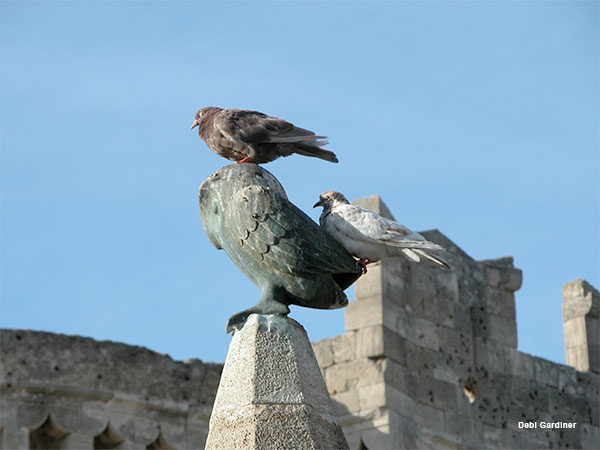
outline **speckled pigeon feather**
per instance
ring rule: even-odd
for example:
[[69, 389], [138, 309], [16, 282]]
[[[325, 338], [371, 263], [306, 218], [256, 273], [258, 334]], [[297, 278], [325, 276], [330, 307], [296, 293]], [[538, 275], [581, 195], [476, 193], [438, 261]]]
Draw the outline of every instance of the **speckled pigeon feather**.
[[404, 255], [418, 263], [422, 258], [439, 266], [449, 269], [449, 264], [436, 254], [445, 251], [442, 247], [425, 239], [422, 235], [409, 229], [400, 223], [383, 217], [362, 207], [350, 204], [341, 193], [333, 191], [327, 191], [321, 194], [319, 201], [314, 205], [324, 207], [320, 220], [320, 225], [351, 254], [369, 262], [373, 262], [389, 257]]

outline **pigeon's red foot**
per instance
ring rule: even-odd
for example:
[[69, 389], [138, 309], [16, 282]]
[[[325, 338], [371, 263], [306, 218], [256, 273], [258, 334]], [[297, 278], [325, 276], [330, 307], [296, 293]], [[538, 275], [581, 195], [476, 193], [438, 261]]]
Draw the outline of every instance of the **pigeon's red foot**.
[[357, 264], [361, 267], [362, 271], [362, 274], [366, 274], [367, 272], [367, 267], [366, 267], [369, 262], [367, 258], [360, 258], [357, 262]]
[[241, 160], [235, 162], [237, 163], [242, 163], [251, 162], [252, 160], [252, 158], [248, 156], [246, 157], [245, 157]]

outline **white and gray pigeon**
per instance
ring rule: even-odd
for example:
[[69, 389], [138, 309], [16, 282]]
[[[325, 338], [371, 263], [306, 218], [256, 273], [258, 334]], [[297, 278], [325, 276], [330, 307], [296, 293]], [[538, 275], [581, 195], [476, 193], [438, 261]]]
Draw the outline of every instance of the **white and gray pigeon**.
[[334, 191], [326, 191], [321, 194], [319, 200], [313, 207], [322, 206], [323, 210], [320, 217], [320, 225], [351, 254], [359, 259], [358, 263], [362, 266], [364, 274], [366, 271], [366, 265], [385, 258], [403, 255], [416, 262], [420, 262], [422, 258], [429, 262], [450, 270], [449, 264], [436, 254], [445, 250], [440, 245], [426, 240], [421, 234], [412, 231], [396, 221], [390, 220], [364, 208], [351, 204], [341, 193]]

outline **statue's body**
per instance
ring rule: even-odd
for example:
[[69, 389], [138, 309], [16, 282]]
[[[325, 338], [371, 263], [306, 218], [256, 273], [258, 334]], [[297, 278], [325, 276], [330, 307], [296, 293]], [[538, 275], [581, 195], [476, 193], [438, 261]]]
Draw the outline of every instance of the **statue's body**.
[[210, 240], [216, 248], [225, 250], [241, 271], [260, 288], [261, 296], [258, 303], [253, 307], [231, 316], [227, 324], [227, 333], [241, 327], [251, 313], [285, 315], [289, 313], [288, 305], [292, 304], [311, 308], [332, 309], [343, 307], [347, 304], [347, 296], [342, 292], [361, 276], [361, 269], [350, 254], [346, 251], [303, 212], [288, 201], [285, 192], [280, 184], [272, 174], [255, 164], [232, 164], [224, 167], [208, 177], [200, 186], [199, 195], [200, 212], [204, 228]]

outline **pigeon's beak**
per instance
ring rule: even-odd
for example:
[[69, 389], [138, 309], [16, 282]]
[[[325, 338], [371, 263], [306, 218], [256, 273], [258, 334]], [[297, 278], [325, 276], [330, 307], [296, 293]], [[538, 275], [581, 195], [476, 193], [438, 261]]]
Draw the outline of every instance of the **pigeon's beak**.
[[319, 206], [323, 206], [322, 200], [320, 200], [312, 206], [314, 207], [312, 208], [315, 208]]
[[191, 130], [197, 126], [198, 126], [198, 121], [196, 120], [195, 119], [190, 128], [190, 130]]

